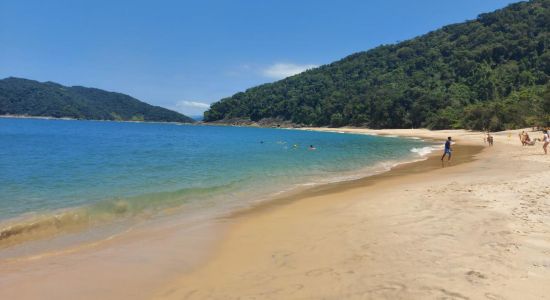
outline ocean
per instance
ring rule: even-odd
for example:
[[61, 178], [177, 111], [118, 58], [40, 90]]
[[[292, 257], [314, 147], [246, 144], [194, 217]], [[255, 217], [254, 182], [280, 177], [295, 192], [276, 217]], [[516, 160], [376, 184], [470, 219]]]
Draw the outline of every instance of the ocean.
[[42, 237], [124, 221], [134, 222], [172, 214], [199, 214], [205, 211], [224, 213], [248, 207], [262, 201], [267, 201], [288, 192], [321, 184], [355, 179], [384, 171], [399, 163], [420, 159], [430, 151], [432, 144], [418, 139], [280, 129], [172, 124], [0, 118], [0, 247], [15, 244], [26, 239], [19, 237], [27, 235]]

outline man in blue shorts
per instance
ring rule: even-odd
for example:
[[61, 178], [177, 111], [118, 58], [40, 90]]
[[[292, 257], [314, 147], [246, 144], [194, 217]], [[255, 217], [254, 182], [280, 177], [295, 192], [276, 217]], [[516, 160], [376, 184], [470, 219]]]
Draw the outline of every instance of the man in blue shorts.
[[441, 158], [442, 162], [447, 154], [448, 154], [448, 161], [452, 160], [451, 159], [452, 152], [451, 145], [451, 137], [448, 137], [447, 141], [445, 143], [445, 147], [443, 156]]

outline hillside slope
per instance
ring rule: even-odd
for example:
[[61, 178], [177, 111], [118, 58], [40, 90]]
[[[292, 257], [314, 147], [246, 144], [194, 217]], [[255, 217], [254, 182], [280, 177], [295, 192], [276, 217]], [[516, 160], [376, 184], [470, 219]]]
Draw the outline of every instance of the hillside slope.
[[494, 12], [480, 15], [477, 19], [458, 24], [450, 25], [416, 38], [393, 45], [384, 45], [365, 52], [356, 53], [341, 60], [276, 82], [255, 87], [221, 100], [213, 105], [205, 114], [205, 121], [229, 121], [233, 119], [242, 119], [256, 121], [266, 118], [289, 120], [297, 124], [320, 126], [326, 125], [337, 126], [350, 125], [377, 128], [408, 128], [412, 127], [489, 129], [493, 130], [531, 125], [547, 125], [550, 120], [550, 98], [544, 96], [550, 76], [550, 0], [535, 0], [528, 2], [520, 2]]
[[44, 82], [10, 77], [0, 81], [0, 114], [57, 117], [66, 117], [79, 119], [112, 120], [152, 121], [165, 122], [195, 122], [191, 118], [176, 112], [160, 107], [150, 105], [124, 94], [106, 91], [94, 88], [89, 88], [78, 86], [68, 87], [52, 82]]

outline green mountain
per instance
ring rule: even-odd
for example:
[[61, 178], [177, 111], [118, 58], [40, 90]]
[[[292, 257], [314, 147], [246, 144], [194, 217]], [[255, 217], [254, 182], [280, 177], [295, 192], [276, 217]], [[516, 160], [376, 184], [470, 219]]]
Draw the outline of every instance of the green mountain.
[[273, 118], [290, 121], [296, 124], [320, 126], [338, 126], [349, 125], [376, 128], [400, 128], [425, 127], [438, 129], [447, 128], [464, 128], [496, 130], [531, 125], [548, 125], [550, 121], [550, 94], [547, 87], [550, 76], [550, 0], [535, 0], [513, 4], [494, 12], [480, 15], [477, 19], [444, 27], [440, 29], [394, 45], [383, 45], [368, 51], [354, 54], [341, 60], [273, 83], [261, 85], [221, 100], [213, 105], [204, 115], [206, 121], [259, 120]]
[[89, 88], [78, 86], [67, 87], [53, 82], [44, 82], [10, 77], [0, 81], [0, 115], [18, 115], [74, 118], [78, 119], [111, 120], [151, 121], [166, 122], [195, 122], [191, 118], [176, 112], [160, 107], [150, 105], [124, 94], [106, 91], [94, 88]]

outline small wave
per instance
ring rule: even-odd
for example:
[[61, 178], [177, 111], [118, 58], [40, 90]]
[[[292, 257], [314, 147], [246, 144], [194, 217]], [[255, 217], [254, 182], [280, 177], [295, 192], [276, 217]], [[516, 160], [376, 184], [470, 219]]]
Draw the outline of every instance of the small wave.
[[8, 247], [25, 241], [39, 239], [55, 235], [64, 232], [71, 232], [75, 230], [82, 229], [88, 225], [90, 220], [89, 213], [86, 209], [75, 209], [70, 211], [69, 210], [48, 215], [42, 215], [25, 218], [0, 227], [0, 248]]
[[427, 147], [415, 148], [410, 149], [411, 152], [418, 154], [418, 155], [423, 157], [428, 155], [433, 152], [436, 148], [432, 146], [425, 146]]
[[308, 182], [306, 183], [301, 183], [296, 185], [299, 186], [303, 186], [305, 187], [310, 186], [314, 186], [320, 184], [316, 182]]
[[211, 199], [217, 196], [233, 192], [238, 189], [240, 181], [233, 181], [226, 184], [217, 186], [186, 188], [175, 191], [146, 194], [132, 197], [107, 199], [93, 204], [38, 214], [25, 216], [0, 222], [0, 249], [13, 246], [28, 241], [53, 237], [58, 235], [80, 231], [119, 221], [130, 220], [135, 217], [148, 218], [160, 214], [174, 212], [195, 202]]

